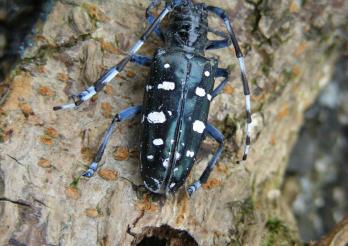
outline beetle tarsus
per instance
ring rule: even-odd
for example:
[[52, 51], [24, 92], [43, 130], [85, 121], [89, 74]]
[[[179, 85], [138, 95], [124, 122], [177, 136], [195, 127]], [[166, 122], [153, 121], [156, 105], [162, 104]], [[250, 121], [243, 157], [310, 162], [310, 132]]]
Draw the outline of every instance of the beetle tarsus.
[[197, 189], [201, 187], [201, 183], [199, 180], [195, 182], [187, 189], [187, 191], [190, 197], [192, 196], [192, 195]]
[[77, 106], [76, 103], [70, 103], [72, 104], [67, 104], [58, 106], [54, 106], [53, 109], [55, 111], [74, 108]]
[[194, 191], [195, 190], [191, 187], [190, 186], [187, 190], [189, 197], [191, 197]]
[[81, 175], [88, 178], [90, 178], [94, 175], [94, 171], [90, 169], [89, 169], [84, 173]]
[[98, 163], [96, 162], [92, 162], [89, 166], [88, 170], [81, 175], [88, 178], [89, 178], [93, 176], [96, 171], [98, 167]]

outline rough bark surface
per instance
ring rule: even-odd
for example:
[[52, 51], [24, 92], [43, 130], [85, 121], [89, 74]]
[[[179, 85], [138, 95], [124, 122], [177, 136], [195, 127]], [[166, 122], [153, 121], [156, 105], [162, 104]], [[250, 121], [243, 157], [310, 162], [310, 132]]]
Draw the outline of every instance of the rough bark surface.
[[[249, 80], [251, 85], [253, 120], [251, 153], [248, 161], [236, 164], [241, 155], [245, 120], [244, 101], [237, 63], [232, 48], [206, 53], [220, 57], [220, 67], [230, 67], [232, 74], [229, 85], [213, 102], [209, 120], [225, 134], [226, 144], [222, 157], [206, 185], [189, 199], [183, 190], [165, 199], [152, 196], [141, 187], [142, 181], [139, 175], [138, 140], [140, 118], [119, 125], [107, 149], [100, 174], [89, 180], [76, 178], [88, 165], [112, 116], [128, 106], [141, 103], [147, 70], [130, 64], [105, 90], [77, 110], [53, 112], [52, 107], [68, 101], [68, 95], [82, 90], [98, 78], [103, 70], [119, 61], [141, 34], [145, 27], [144, 11], [148, 2], [139, 0], [92, 1], [64, 0], [56, 2], [46, 21], [37, 24], [35, 40], [7, 81], [11, 88], [9, 95], [2, 100], [0, 137], [0, 245], [136, 245], [146, 236], [156, 235], [171, 241], [171, 245], [194, 245], [194, 241], [199, 245], [293, 245], [298, 239], [295, 223], [289, 209], [282, 199], [281, 186], [287, 159], [302, 121], [302, 113], [313, 101], [319, 91], [329, 80], [336, 55], [341, 51], [347, 20], [347, 1], [290, 1], [243, 0], [233, 1], [205, 1], [210, 4], [225, 8], [233, 23], [238, 39], [245, 54]], [[216, 146], [213, 140], [206, 139], [196, 165], [189, 178], [189, 183], [200, 175]], [[150, 56], [162, 43], [153, 36], [139, 52]], [[211, 26], [224, 30], [222, 23], [216, 18], [210, 18]]]

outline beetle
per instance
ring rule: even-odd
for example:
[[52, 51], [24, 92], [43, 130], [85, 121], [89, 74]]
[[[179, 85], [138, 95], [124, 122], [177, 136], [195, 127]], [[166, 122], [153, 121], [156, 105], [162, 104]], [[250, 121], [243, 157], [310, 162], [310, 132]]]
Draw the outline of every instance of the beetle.
[[[145, 88], [143, 105], [130, 107], [116, 114], [102, 139], [101, 144], [93, 161], [82, 175], [91, 178], [97, 169], [108, 142], [117, 123], [131, 118], [142, 113], [142, 129], [140, 149], [141, 173], [146, 188], [153, 193], [166, 194], [175, 192], [184, 184], [193, 166], [203, 138], [206, 134], [216, 140], [220, 145], [199, 179], [189, 186], [187, 190], [190, 195], [206, 182], [222, 151], [224, 138], [221, 132], [207, 121], [210, 103], [222, 90], [228, 81], [229, 73], [227, 69], [219, 68], [217, 59], [205, 57], [204, 50], [224, 48], [232, 44], [240, 66], [242, 84], [245, 97], [246, 117], [246, 140], [244, 149], [243, 160], [247, 158], [250, 142], [250, 126], [251, 122], [250, 95], [243, 55], [232, 28], [231, 22], [223, 9], [201, 3], [195, 3], [190, 0], [177, 0], [167, 1], [164, 8], [156, 18], [151, 13], [152, 9], [162, 2], [158, 0], [153, 0], [146, 10], [146, 17], [149, 25], [141, 37], [129, 51], [128, 55], [115, 66], [109, 69], [90, 87], [78, 94], [72, 96], [74, 103], [54, 107], [55, 110], [74, 108], [89, 99], [98, 92], [118, 74], [122, 71], [128, 62], [150, 67], [150, 71]], [[213, 13], [222, 19], [229, 33], [219, 40], [208, 40], [207, 35], [210, 30], [208, 26], [208, 13]], [[153, 31], [164, 41], [164, 47], [156, 50], [153, 58], [135, 54], [148, 38]], [[169, 21], [166, 30], [162, 30], [160, 24], [164, 17], [169, 14]], [[214, 89], [214, 79], [221, 76], [222, 80]]]

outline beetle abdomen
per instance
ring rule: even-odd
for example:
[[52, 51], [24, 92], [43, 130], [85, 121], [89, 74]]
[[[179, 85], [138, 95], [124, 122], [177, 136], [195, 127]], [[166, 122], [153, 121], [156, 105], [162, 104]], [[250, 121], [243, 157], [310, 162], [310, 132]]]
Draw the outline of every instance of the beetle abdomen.
[[208, 59], [199, 55], [187, 53], [181, 50], [163, 49], [159, 49], [155, 54], [149, 78], [145, 88], [144, 104], [143, 111], [143, 128], [141, 142], [141, 174], [148, 189], [156, 193], [164, 193], [175, 190], [183, 184], [193, 165], [196, 155], [201, 143], [207, 119], [213, 87], [213, 80], [217, 64], [216, 59]]

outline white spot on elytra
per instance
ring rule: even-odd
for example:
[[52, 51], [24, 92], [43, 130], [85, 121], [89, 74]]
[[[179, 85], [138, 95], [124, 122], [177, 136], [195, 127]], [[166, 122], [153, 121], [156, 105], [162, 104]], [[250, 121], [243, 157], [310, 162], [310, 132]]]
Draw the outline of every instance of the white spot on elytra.
[[162, 123], [166, 121], [166, 118], [164, 113], [162, 112], [152, 112], [148, 114], [147, 119], [149, 123]]
[[193, 130], [199, 133], [203, 133], [204, 129], [205, 129], [205, 125], [202, 121], [196, 120], [193, 124]]
[[181, 157], [181, 154], [178, 152], [175, 153], [175, 158], [178, 159]]
[[162, 139], [158, 138], [159, 139], [154, 139], [153, 142], [153, 144], [157, 146], [162, 145], [164, 144], [162, 143], [164, 143]]
[[163, 163], [163, 167], [167, 168], [168, 167], [169, 159], [170, 158], [166, 158], [163, 162], [162, 165]]
[[171, 116], [172, 116], [172, 112], [171, 111], [167, 111], [168, 115]]
[[189, 150], [187, 150], [186, 155], [188, 157], [193, 157], [194, 156], [194, 152]]
[[170, 186], [170, 188], [173, 188], [175, 185], [175, 183], [171, 183]]
[[204, 74], [207, 78], [208, 77], [210, 76], [210, 72], [209, 71], [205, 71]]
[[174, 143], [174, 139], [171, 139], [171, 143]]
[[177, 172], [178, 170], [177, 166], [175, 169], [174, 167], [174, 172]]
[[146, 91], [148, 91], [152, 89], [154, 87], [150, 85], [146, 85]]
[[157, 88], [159, 89], [168, 90], [174, 90], [175, 88], [175, 84], [174, 82], [166, 81], [161, 82], [163, 83], [158, 84]]
[[204, 97], [206, 94], [205, 90], [203, 88], [199, 87], [197, 87], [195, 91], [195, 94], [201, 97]]
[[210, 102], [212, 98], [213, 97], [209, 94], [207, 94], [207, 98]]
[[165, 69], [170, 68], [170, 64], [166, 63], [165, 65], [164, 63], [164, 68], [167, 68]]
[[153, 160], [154, 156], [152, 155], [148, 155], [147, 158], [149, 160]]

